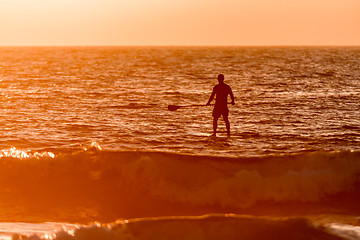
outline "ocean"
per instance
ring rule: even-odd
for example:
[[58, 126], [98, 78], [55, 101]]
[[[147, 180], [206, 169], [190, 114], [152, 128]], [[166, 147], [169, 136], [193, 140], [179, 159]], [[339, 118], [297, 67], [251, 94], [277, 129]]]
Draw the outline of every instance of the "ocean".
[[[360, 47], [300, 47], [0, 47], [0, 235], [0, 239], [55, 239], [59, 240], [114, 239], [270, 239], [360, 239]], [[225, 83], [230, 85], [235, 97], [235, 105], [229, 105], [231, 136], [221, 133], [212, 138], [212, 106], [190, 106], [206, 104], [221, 72], [225, 75]], [[220, 117], [218, 130], [225, 131], [225, 123]], [[175, 111], [168, 111], [168, 105], [183, 106]]]

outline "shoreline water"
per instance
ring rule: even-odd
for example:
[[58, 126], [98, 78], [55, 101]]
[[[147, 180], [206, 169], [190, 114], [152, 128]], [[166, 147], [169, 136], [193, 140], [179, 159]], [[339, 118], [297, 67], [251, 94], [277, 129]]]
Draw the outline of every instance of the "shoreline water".
[[32, 223], [0, 223], [0, 239], [4, 240], [33, 239], [105, 239], [151, 239], [155, 236], [165, 239], [208, 239], [233, 239], [246, 238], [266, 240], [279, 239], [302, 239], [329, 240], [356, 240], [360, 235], [360, 227], [342, 223], [328, 223], [322, 224], [321, 221], [314, 221], [301, 217], [268, 217], [264, 216], [260, 217], [231, 214], [209, 214], [200, 216], [159, 217], [119, 220], [112, 223], [95, 223], [88, 225], [49, 222], [36, 224]]

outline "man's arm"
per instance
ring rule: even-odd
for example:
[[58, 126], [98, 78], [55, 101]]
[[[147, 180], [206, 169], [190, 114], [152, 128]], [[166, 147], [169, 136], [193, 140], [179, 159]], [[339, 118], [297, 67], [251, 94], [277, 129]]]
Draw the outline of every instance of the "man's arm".
[[206, 104], [206, 105], [210, 105], [211, 101], [214, 99], [215, 95], [215, 86], [210, 97], [207, 103]]
[[229, 91], [230, 89], [229, 93], [232, 101], [231, 102], [232, 105], [236, 105], [235, 104], [234, 96], [230, 87], [229, 86]]

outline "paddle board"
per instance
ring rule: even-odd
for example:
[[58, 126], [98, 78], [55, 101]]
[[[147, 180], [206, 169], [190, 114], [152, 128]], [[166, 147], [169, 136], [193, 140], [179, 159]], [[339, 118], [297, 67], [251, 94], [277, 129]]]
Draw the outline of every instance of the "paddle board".
[[197, 136], [202, 137], [230, 137], [227, 135], [227, 131], [217, 131], [216, 133], [220, 135], [214, 136], [213, 136], [212, 132], [211, 134], [202, 132], [188, 132], [189, 135]]

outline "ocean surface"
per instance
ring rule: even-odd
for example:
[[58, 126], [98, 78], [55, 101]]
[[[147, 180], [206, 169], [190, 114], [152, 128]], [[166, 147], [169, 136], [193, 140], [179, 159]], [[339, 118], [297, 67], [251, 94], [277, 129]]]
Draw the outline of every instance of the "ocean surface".
[[[360, 47], [0, 47], [0, 239], [159, 239], [360, 239]], [[231, 129], [230, 138], [223, 132], [212, 138], [212, 106], [190, 106], [206, 104], [220, 72], [225, 75], [225, 82], [231, 86], [237, 104], [229, 105]], [[168, 111], [168, 105], [184, 106], [175, 111]], [[218, 130], [225, 131], [224, 121], [219, 119]]]

